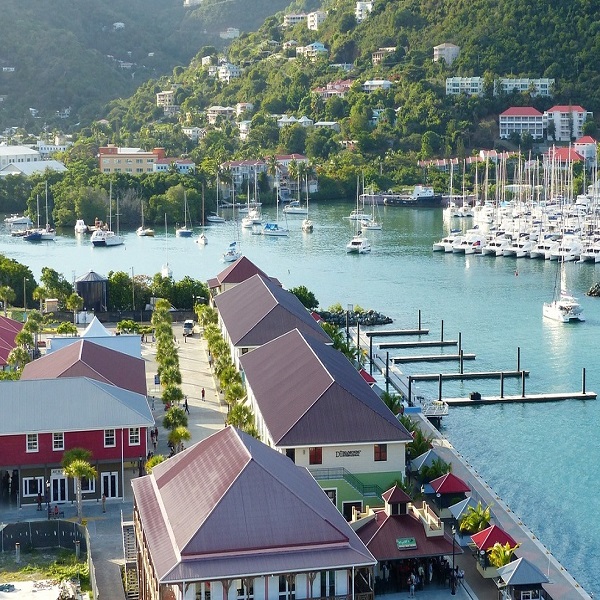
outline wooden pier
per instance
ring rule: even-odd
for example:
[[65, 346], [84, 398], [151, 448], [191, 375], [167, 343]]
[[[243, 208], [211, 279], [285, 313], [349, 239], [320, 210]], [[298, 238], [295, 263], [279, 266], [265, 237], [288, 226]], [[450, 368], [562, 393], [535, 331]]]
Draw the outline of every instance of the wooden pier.
[[474, 353], [462, 353], [460, 354], [454, 354], [424, 355], [404, 356], [390, 357], [390, 361], [394, 363], [427, 362], [459, 361], [462, 360], [475, 360], [476, 356]]
[[521, 378], [524, 374], [527, 378], [529, 375], [529, 371], [484, 371], [482, 372], [458, 373], [441, 373], [437, 374], [433, 373], [427, 374], [414, 374], [409, 377], [414, 381], [438, 381], [440, 377], [444, 380], [462, 380], [485, 379], [519, 378]]
[[518, 395], [502, 396], [487, 396], [476, 399], [464, 398], [444, 398], [444, 401], [451, 406], [469, 406], [493, 404], [506, 403], [535, 403], [559, 401], [570, 400], [593, 400], [597, 398], [596, 392], [551, 392], [549, 393]]
[[379, 343], [378, 346], [379, 350], [392, 349], [412, 348], [425, 347], [434, 347], [457, 346], [459, 341], [455, 340], [426, 340], [424, 341], [393, 342], [387, 342]]
[[366, 331], [362, 332], [369, 338], [376, 337], [408, 336], [419, 335], [425, 335], [429, 334], [429, 329], [416, 328], [418, 329], [404, 329], [392, 330], [388, 329], [376, 331]]

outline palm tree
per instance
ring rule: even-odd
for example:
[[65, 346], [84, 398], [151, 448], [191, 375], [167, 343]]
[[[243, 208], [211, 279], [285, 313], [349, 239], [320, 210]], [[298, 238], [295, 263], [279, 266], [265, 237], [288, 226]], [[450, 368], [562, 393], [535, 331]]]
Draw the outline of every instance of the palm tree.
[[146, 474], [151, 474], [152, 471], [154, 467], [163, 462], [166, 458], [164, 455], [155, 455], [146, 461], [145, 468]]
[[442, 458], [437, 458], [432, 461], [431, 466], [423, 465], [419, 472], [419, 476], [422, 481], [427, 482], [431, 481], [451, 471], [451, 463], [446, 463]]
[[225, 401], [230, 408], [240, 401], [246, 397], [246, 391], [242, 383], [236, 381], [227, 386], [225, 390], [224, 397]]
[[163, 425], [166, 429], [173, 430], [179, 426], [186, 427], [188, 426], [188, 419], [186, 414], [184, 410], [180, 407], [172, 406], [166, 413], [163, 419]]
[[395, 415], [399, 414], [402, 408], [402, 401], [400, 396], [396, 394], [385, 391], [381, 395], [381, 399], [384, 403]]
[[82, 523], [82, 499], [81, 480], [84, 478], [91, 480], [97, 477], [96, 469], [89, 462], [92, 456], [89, 450], [82, 448], [74, 448], [63, 453], [62, 465], [66, 475], [74, 480], [76, 495], [78, 523]]
[[11, 287], [7, 285], [2, 285], [4, 286], [0, 286], [0, 297], [3, 301], [4, 315], [6, 318], [7, 314], [7, 310], [8, 304], [15, 301], [16, 295], [14, 291]]
[[412, 433], [413, 437], [413, 441], [408, 444], [407, 448], [411, 457], [413, 458], [419, 456], [424, 453], [432, 447], [433, 436], [425, 434], [421, 429], [415, 429]]
[[41, 286], [39, 286], [34, 289], [33, 293], [33, 297], [34, 299], [39, 301], [39, 309], [40, 313], [42, 312], [43, 308], [42, 303], [43, 305], [43, 300], [48, 297], [48, 292], [45, 287]]
[[166, 387], [162, 392], [162, 402], [166, 405], [172, 406], [180, 402], [183, 398], [183, 394], [182, 390], [177, 386], [171, 385]]
[[517, 544], [513, 547], [507, 542], [504, 546], [497, 542], [489, 551], [488, 555], [490, 564], [497, 568], [507, 565], [512, 561], [514, 552], [521, 544]]
[[73, 323], [76, 324], [76, 313], [82, 309], [84, 302], [83, 298], [76, 293], [72, 293], [67, 299], [66, 304], [67, 309], [73, 312]]
[[230, 365], [224, 368], [218, 376], [220, 385], [222, 389], [226, 389], [229, 386], [234, 383], [241, 382], [241, 378], [237, 370], [234, 365], [230, 364]]
[[226, 421], [226, 423], [243, 430], [247, 427], [254, 424], [254, 416], [250, 407], [244, 403], [238, 402], [230, 409]]
[[461, 519], [459, 525], [459, 530], [463, 533], [474, 534], [488, 527], [489, 525], [491, 514], [491, 506], [487, 505], [484, 509], [480, 500], [475, 507], [469, 506], [466, 513]]
[[181, 373], [179, 367], [172, 365], [168, 365], [170, 366], [160, 369], [160, 381], [161, 385], [165, 386], [174, 385], [181, 385], [182, 381]]
[[11, 350], [7, 358], [7, 363], [12, 367], [16, 369], [22, 369], [25, 365], [31, 361], [31, 357], [28, 351], [24, 347], [17, 346]]
[[174, 450], [175, 453], [180, 452], [183, 448], [183, 442], [191, 439], [191, 434], [187, 428], [183, 426], [179, 426], [174, 429], [170, 432], [168, 437], [168, 441]]

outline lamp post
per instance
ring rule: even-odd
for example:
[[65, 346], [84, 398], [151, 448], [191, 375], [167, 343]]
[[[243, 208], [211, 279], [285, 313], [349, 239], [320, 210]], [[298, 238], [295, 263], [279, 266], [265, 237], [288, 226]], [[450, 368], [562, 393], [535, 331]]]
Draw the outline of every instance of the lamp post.
[[26, 283], [29, 279], [25, 277], [23, 279], [23, 295], [24, 315], [24, 321], [26, 321], [27, 313], [26, 291]]
[[349, 331], [349, 324], [350, 314], [354, 309], [353, 304], [349, 304], [347, 305], [346, 316], [346, 342], [348, 345], [350, 340]]
[[450, 577], [451, 592], [452, 596], [456, 594], [456, 589], [458, 581], [457, 582], [455, 567], [455, 536], [456, 530], [453, 524], [451, 529], [452, 535], [452, 569]]
[[134, 268], [132, 265], [131, 269], [132, 277], [132, 313], [135, 313], [135, 287], [134, 272]]

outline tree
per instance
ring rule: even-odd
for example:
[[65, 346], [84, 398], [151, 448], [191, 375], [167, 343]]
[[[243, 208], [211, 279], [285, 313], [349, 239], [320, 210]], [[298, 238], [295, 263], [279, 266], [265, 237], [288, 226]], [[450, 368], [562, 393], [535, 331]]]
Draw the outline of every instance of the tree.
[[76, 335], [78, 331], [76, 326], [70, 322], [63, 322], [57, 327], [56, 332], [60, 335]]
[[489, 505], [484, 508], [480, 500], [475, 507], [471, 506], [468, 507], [467, 511], [460, 520], [459, 527], [460, 532], [472, 535], [488, 527], [489, 525], [491, 514], [491, 508]]
[[163, 455], [155, 455], [146, 461], [145, 468], [146, 474], [151, 474], [154, 467], [163, 462], [167, 458]]
[[451, 471], [451, 464], [444, 461], [440, 458], [437, 458], [432, 461], [431, 466], [423, 465], [419, 472], [419, 476], [422, 481], [427, 482], [431, 481]]
[[116, 330], [122, 333], [139, 333], [140, 328], [139, 324], [132, 320], [122, 320], [117, 323]]
[[23, 347], [17, 346], [11, 350], [7, 358], [7, 363], [12, 367], [16, 369], [22, 369], [25, 365], [31, 361], [31, 357], [29, 352]]
[[408, 444], [407, 449], [411, 458], [414, 458], [424, 453], [432, 447], [433, 436], [425, 434], [422, 430], [417, 428], [413, 432], [413, 441]]
[[246, 397], [246, 391], [242, 383], [238, 382], [234, 382], [225, 388], [224, 397], [225, 401], [230, 408], [240, 401]]
[[73, 323], [76, 324], [76, 313], [82, 309], [84, 301], [83, 298], [76, 293], [72, 293], [66, 300], [66, 305], [67, 309], [73, 312]]
[[183, 398], [183, 394], [182, 389], [174, 385], [166, 386], [162, 392], [162, 402], [166, 405], [172, 406], [179, 403]]
[[191, 440], [191, 434], [187, 428], [183, 426], [178, 426], [171, 431], [168, 436], [168, 441], [169, 445], [173, 448], [174, 453], [177, 453], [183, 450], [183, 442]]
[[489, 551], [488, 555], [490, 564], [495, 567], [499, 568], [508, 564], [512, 561], [514, 552], [521, 544], [517, 544], [513, 547], [507, 542], [504, 546], [497, 542]]
[[15, 301], [16, 295], [14, 291], [11, 287], [7, 285], [2, 285], [4, 286], [0, 286], [0, 298], [3, 302], [4, 316], [7, 317], [7, 310], [8, 304]]
[[248, 426], [253, 425], [254, 420], [254, 416], [250, 407], [244, 403], [238, 402], [229, 411], [226, 421], [228, 424], [243, 430]]
[[89, 462], [92, 456], [89, 450], [82, 448], [74, 448], [64, 452], [62, 462], [63, 469], [66, 475], [74, 480], [76, 495], [78, 523], [82, 522], [82, 495], [81, 482], [83, 478], [91, 480], [96, 478], [97, 474], [96, 470]]
[[319, 303], [314, 294], [310, 291], [305, 286], [301, 285], [290, 289], [289, 291], [296, 296], [305, 307], [309, 310], [315, 310], [319, 307]]
[[188, 419], [186, 414], [184, 410], [180, 407], [172, 406], [166, 413], [163, 419], [163, 426], [167, 429], [172, 430], [180, 426], [184, 427], [188, 427]]
[[381, 399], [392, 412], [397, 416], [401, 411], [403, 406], [401, 397], [397, 394], [384, 391], [381, 395]]

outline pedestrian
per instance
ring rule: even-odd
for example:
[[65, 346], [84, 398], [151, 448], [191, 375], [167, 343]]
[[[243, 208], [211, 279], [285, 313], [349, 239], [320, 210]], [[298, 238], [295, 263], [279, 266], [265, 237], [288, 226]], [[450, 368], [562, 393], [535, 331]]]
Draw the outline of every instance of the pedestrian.
[[201, 393], [201, 397], [202, 401], [205, 401], [205, 390], [206, 389], [202, 388]]
[[154, 444], [154, 440], [155, 438], [154, 434], [154, 430], [153, 428], [150, 432], [151, 443]]
[[106, 511], [106, 496], [103, 492], [102, 496], [102, 500], [101, 498], [102, 504], [102, 512], [105, 513]]
[[208, 356], [208, 362], [209, 368], [212, 368], [212, 357], [209, 351]]
[[158, 428], [159, 427], [155, 426], [154, 431], [154, 436], [157, 443], [158, 441]]
[[408, 580], [409, 590], [409, 597], [415, 598], [415, 576], [412, 572], [409, 576]]
[[184, 397], [184, 408], [185, 412], [189, 415], [190, 413], [189, 408], [187, 395], [185, 396]]
[[42, 510], [42, 497], [41, 493], [38, 492], [37, 497], [37, 510], [40, 511]]

